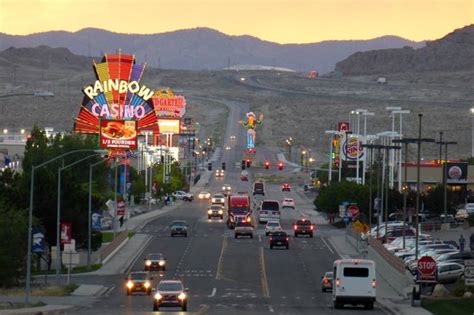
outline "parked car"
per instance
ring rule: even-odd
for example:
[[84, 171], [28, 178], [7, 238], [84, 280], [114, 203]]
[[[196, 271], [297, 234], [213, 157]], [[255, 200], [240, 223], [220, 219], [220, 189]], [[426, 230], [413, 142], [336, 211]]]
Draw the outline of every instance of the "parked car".
[[438, 282], [443, 283], [450, 282], [454, 282], [462, 276], [464, 275], [464, 271], [465, 267], [462, 265], [457, 263], [449, 262], [445, 262], [447, 263], [442, 263], [438, 264], [437, 269], [437, 276]]
[[185, 201], [189, 201], [189, 202], [193, 200], [193, 195], [189, 193], [182, 191], [176, 191], [173, 193], [172, 194], [176, 199]]
[[466, 209], [460, 209], [456, 212], [455, 216], [455, 220], [459, 222], [461, 222], [467, 220], [469, 217], [469, 215]]

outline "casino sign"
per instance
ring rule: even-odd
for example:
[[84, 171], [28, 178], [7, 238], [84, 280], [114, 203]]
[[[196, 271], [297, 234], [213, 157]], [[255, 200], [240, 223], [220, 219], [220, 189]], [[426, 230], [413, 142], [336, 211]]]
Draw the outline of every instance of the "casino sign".
[[136, 64], [134, 55], [122, 55], [119, 51], [117, 55], [105, 54], [101, 63], [94, 63], [94, 68], [97, 80], [92, 84], [83, 89], [84, 96], [80, 110], [75, 122], [74, 131], [80, 133], [100, 134], [100, 146], [107, 149], [122, 150], [136, 149], [137, 145], [137, 136], [143, 131], [150, 131], [155, 134], [159, 134], [159, 127], [153, 104], [151, 99], [155, 92], [144, 85], [139, 84], [145, 69], [145, 64]]

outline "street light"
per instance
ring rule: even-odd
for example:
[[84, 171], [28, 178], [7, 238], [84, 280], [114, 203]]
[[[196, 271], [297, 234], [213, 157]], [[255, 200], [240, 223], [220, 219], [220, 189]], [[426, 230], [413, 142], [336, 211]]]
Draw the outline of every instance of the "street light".
[[[412, 112], [409, 110], [403, 110], [399, 109], [401, 110], [393, 110], [392, 113], [393, 116], [397, 114], [401, 115], [400, 116], [399, 120], [400, 124], [399, 128], [401, 129], [399, 131], [400, 139], [403, 137], [403, 115], [405, 114], [409, 114]], [[398, 161], [399, 166], [398, 173], [398, 189], [400, 192], [402, 188], [401, 181], [401, 172], [402, 150], [400, 150], [399, 153]], [[395, 131], [394, 128], [394, 124], [392, 130]]]
[[445, 162], [442, 169], [443, 174], [442, 178], [443, 182], [443, 187], [444, 191], [443, 195], [444, 215], [444, 223], [447, 223], [447, 175], [448, 151], [448, 145], [453, 145], [457, 144], [457, 142], [451, 141], [438, 141], [440, 142], [436, 142], [436, 144], [444, 145], [445, 147]]
[[74, 150], [63, 154], [42, 163], [36, 166], [34, 165], [31, 166], [30, 191], [29, 213], [28, 224], [28, 238], [27, 261], [26, 281], [25, 288], [25, 304], [29, 305], [29, 299], [31, 291], [31, 262], [32, 240], [32, 227], [33, 215], [34, 193], [34, 188], [35, 170], [40, 168], [59, 159], [72, 154], [82, 152], [91, 152], [102, 153], [107, 151], [100, 150], [84, 149]]

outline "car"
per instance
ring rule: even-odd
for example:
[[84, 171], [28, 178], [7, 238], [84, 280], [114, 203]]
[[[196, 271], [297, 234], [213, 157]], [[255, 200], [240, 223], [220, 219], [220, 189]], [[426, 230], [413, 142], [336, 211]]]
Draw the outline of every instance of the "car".
[[259, 194], [264, 196], [265, 194], [265, 184], [263, 182], [259, 181], [255, 182], [254, 181], [253, 190], [253, 195], [255, 195]]
[[467, 220], [469, 218], [469, 214], [466, 209], [460, 209], [456, 212], [455, 216], [455, 220], [459, 222], [461, 222]]
[[326, 292], [328, 290], [332, 290], [333, 274], [333, 272], [326, 272], [324, 276], [322, 278], [322, 292]]
[[333, 283], [332, 298], [335, 310], [341, 308], [346, 304], [350, 304], [354, 305], [363, 304], [367, 310], [372, 310], [375, 302], [376, 302], [376, 289], [377, 283], [376, 278], [375, 263], [373, 260], [355, 259], [342, 259], [340, 260], [336, 260], [333, 265]]
[[282, 188], [281, 188], [283, 192], [286, 191], [291, 192], [291, 188], [290, 184], [286, 183], [284, 183], [283, 185], [282, 183]]
[[242, 170], [240, 176], [240, 180], [243, 181], [248, 181], [248, 171], [244, 170]]
[[258, 207], [257, 214], [257, 218], [259, 223], [262, 224], [272, 220], [275, 221], [279, 221], [281, 217], [280, 205], [278, 201], [274, 200], [263, 200]]
[[222, 191], [225, 196], [226, 196], [231, 193], [232, 189], [230, 185], [228, 184], [224, 184], [222, 187]]
[[219, 170], [220, 169], [216, 170], [215, 175], [217, 177], [224, 177], [225, 173], [225, 171], [221, 169]]
[[305, 192], [309, 191], [312, 192], [316, 191], [316, 187], [312, 184], [305, 184], [304, 186], [304, 190]]
[[157, 285], [153, 300], [153, 311], [158, 312], [160, 307], [180, 307], [183, 312], [187, 312], [188, 296], [189, 289], [184, 287], [182, 281], [178, 280], [163, 280]]
[[166, 259], [163, 254], [159, 253], [151, 253], [144, 259], [145, 263], [144, 267], [145, 271], [160, 270], [165, 271], [166, 269]]
[[216, 204], [223, 205], [225, 204], [225, 196], [222, 194], [214, 194], [212, 197], [211, 202], [212, 204]]
[[231, 150], [231, 147], [230, 146], [226, 146], [225, 150], [226, 149], [227, 150]]
[[172, 237], [176, 236], [177, 235], [181, 235], [185, 237], [187, 237], [187, 230], [188, 226], [185, 220], [175, 220], [170, 224], [171, 236]]
[[142, 271], [138, 272], [133, 272], [129, 273], [125, 280], [126, 281], [127, 295], [131, 295], [136, 292], [143, 292], [147, 294], [148, 295], [150, 295], [152, 291], [151, 282], [152, 278], [149, 273], [150, 272], [145, 272]]
[[294, 229], [294, 236], [297, 237], [301, 234], [306, 235], [310, 235], [308, 236], [313, 237], [313, 233], [315, 229], [315, 227], [311, 222], [310, 220], [306, 219], [300, 219], [295, 222], [293, 227]]
[[265, 235], [268, 235], [277, 232], [283, 231], [283, 230], [279, 221], [273, 220], [269, 221], [268, 221], [265, 227]]
[[253, 226], [251, 222], [244, 221], [240, 221], [235, 224], [234, 235], [234, 236], [236, 239], [240, 237], [241, 236], [248, 236], [251, 238], [253, 238], [253, 233], [254, 229]]
[[224, 216], [224, 209], [222, 205], [214, 204], [208, 208], [208, 219], [210, 219], [213, 217], [218, 217], [222, 220]]
[[289, 208], [295, 209], [295, 203], [294, 199], [290, 198], [284, 198], [283, 202], [282, 203], [282, 208], [288, 207]]
[[273, 247], [286, 247], [286, 249], [289, 249], [289, 236], [286, 232], [282, 231], [278, 232], [276, 232], [271, 235], [269, 239], [270, 247], [270, 249], [273, 249]]
[[207, 191], [201, 191], [198, 195], [198, 199], [201, 200], [210, 199], [211, 195], [211, 193]]
[[450, 262], [446, 262], [444, 263], [439, 263], [437, 266], [437, 280], [441, 283], [454, 282], [462, 276], [464, 275], [464, 273], [465, 267], [462, 265], [458, 263]]
[[236, 136], [232, 135], [230, 136], [230, 140], [236, 140]]
[[180, 200], [187, 201], [191, 202], [193, 199], [193, 195], [189, 193], [182, 191], [175, 191], [175, 192], [171, 194], [177, 199]]

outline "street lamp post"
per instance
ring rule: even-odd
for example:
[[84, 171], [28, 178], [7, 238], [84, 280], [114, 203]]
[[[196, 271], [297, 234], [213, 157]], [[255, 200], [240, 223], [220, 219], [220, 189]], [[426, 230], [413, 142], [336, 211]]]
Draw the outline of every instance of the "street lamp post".
[[[409, 114], [412, 112], [409, 110], [396, 110], [392, 111], [392, 114], [399, 114], [400, 116], [400, 125], [399, 138], [402, 139], [403, 137], [403, 115], [405, 114]], [[398, 162], [398, 186], [398, 190], [401, 191], [402, 187], [401, 179], [402, 165], [402, 150], [399, 151]]]
[[447, 223], [447, 175], [448, 151], [448, 145], [453, 145], [457, 144], [457, 142], [451, 141], [438, 141], [440, 142], [436, 142], [436, 144], [440, 144], [440, 146], [444, 145], [445, 147], [445, 161], [442, 170], [443, 174], [442, 178], [443, 182], [443, 197], [444, 217], [444, 223]]
[[474, 157], [474, 107], [470, 109], [472, 120], [471, 118], [472, 122], [471, 130], [472, 132], [471, 140], [472, 142], [471, 153], [471, 157]]
[[27, 263], [26, 280], [25, 289], [25, 304], [29, 305], [29, 301], [31, 290], [31, 262], [32, 240], [32, 226], [33, 216], [34, 194], [34, 190], [35, 170], [45, 166], [64, 157], [75, 153], [84, 152], [99, 152], [99, 150], [83, 149], [78, 150], [74, 150], [63, 154], [42, 163], [36, 166], [34, 165], [31, 166], [30, 191], [29, 213], [28, 224], [28, 228]]

